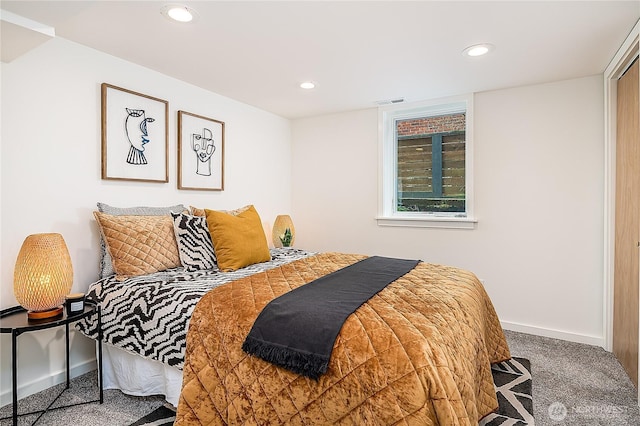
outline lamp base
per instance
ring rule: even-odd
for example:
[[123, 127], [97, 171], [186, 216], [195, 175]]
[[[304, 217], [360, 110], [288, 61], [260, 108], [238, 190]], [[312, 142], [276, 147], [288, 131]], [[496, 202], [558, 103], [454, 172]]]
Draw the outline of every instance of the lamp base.
[[27, 314], [28, 319], [33, 320], [39, 320], [52, 318], [62, 316], [63, 312], [62, 306], [45, 311], [28, 311]]

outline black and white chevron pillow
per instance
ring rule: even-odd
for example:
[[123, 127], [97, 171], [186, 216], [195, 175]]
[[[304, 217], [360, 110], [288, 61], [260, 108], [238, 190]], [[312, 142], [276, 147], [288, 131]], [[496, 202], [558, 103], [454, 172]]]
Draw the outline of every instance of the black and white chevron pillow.
[[179, 251], [179, 254], [182, 265], [189, 271], [193, 271], [202, 269], [207, 270], [216, 268], [216, 259], [211, 237], [205, 217], [193, 216], [181, 213], [171, 213], [173, 218], [174, 230]]

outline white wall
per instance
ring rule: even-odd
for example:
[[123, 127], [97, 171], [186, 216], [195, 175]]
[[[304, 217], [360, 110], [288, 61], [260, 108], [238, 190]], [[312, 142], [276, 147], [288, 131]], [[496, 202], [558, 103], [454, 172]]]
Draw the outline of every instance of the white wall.
[[479, 221], [475, 230], [381, 227], [376, 225], [378, 169], [377, 109], [371, 109], [297, 120], [292, 123], [293, 152], [292, 197], [297, 246], [320, 251], [343, 251], [422, 259], [427, 262], [450, 264], [473, 271], [482, 279], [506, 328], [603, 346], [603, 108], [602, 75], [566, 81], [475, 94], [475, 139], [474, 154], [476, 214]]
[[[5, 308], [16, 304], [12, 289], [13, 267], [22, 242], [27, 235], [42, 232], [59, 232], [65, 237], [74, 267], [73, 291], [84, 291], [98, 276], [98, 232], [92, 213], [98, 200], [116, 206], [190, 204], [201, 207], [228, 209], [251, 203], [255, 205], [268, 230], [277, 214], [289, 212], [291, 204], [290, 193], [291, 138], [289, 121], [282, 118], [91, 49], [57, 38], [13, 61], [1, 65], [2, 90], [1, 171], [1, 294], [0, 307]], [[100, 179], [100, 85], [104, 82], [169, 101], [169, 184], [108, 181]], [[176, 190], [177, 110], [184, 110], [225, 122], [225, 190], [221, 192]], [[23, 385], [20, 396], [39, 390], [61, 380], [64, 363], [63, 335], [59, 332], [40, 332], [19, 336], [19, 381]], [[78, 334], [72, 344], [72, 366], [75, 374], [92, 369], [94, 353], [92, 341]], [[1, 338], [1, 404], [10, 403], [10, 337], [4, 333]]]

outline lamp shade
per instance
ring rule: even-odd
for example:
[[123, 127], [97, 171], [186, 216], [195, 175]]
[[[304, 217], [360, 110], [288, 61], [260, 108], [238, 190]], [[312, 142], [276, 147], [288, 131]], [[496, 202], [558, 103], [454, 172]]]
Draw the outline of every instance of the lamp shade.
[[272, 236], [274, 247], [292, 247], [295, 239], [295, 230], [292, 219], [289, 215], [278, 215], [275, 220], [272, 231]]
[[[44, 318], [61, 313], [61, 306], [65, 301], [65, 296], [70, 292], [73, 281], [73, 270], [70, 256], [65, 242], [61, 234], [55, 233], [32, 234], [25, 239], [19, 252], [14, 271], [14, 292], [17, 302], [29, 311], [30, 318]], [[44, 314], [31, 316], [32, 314], [42, 313]], [[54, 312], [47, 316], [46, 312]]]

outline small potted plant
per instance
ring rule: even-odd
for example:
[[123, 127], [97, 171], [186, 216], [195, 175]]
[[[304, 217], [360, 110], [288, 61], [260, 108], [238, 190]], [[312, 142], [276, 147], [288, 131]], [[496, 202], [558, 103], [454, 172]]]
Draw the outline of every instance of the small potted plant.
[[292, 234], [290, 228], [286, 228], [283, 235], [279, 236], [279, 238], [281, 242], [283, 247], [289, 247], [291, 246], [292, 238]]

